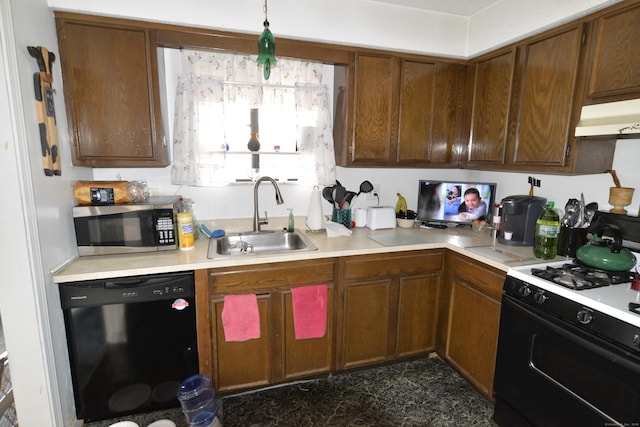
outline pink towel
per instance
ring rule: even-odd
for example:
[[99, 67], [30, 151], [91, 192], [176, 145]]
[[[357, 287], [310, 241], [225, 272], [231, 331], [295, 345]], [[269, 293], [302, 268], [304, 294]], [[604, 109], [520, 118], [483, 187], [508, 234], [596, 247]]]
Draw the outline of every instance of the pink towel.
[[246, 341], [250, 339], [260, 338], [260, 319], [257, 302], [257, 298], [255, 294], [248, 294], [246, 295], [228, 295], [224, 297], [224, 303], [222, 313], [222, 320], [226, 342], [235, 341]]
[[315, 285], [292, 288], [292, 295], [293, 313], [294, 329], [296, 340], [322, 337], [326, 334], [327, 316], [327, 301], [328, 287], [325, 283], [320, 285]]

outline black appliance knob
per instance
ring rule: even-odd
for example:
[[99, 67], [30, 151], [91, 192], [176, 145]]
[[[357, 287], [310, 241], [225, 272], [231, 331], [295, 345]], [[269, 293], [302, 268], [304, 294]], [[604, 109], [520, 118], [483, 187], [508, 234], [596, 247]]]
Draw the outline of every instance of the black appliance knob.
[[534, 298], [534, 301], [538, 304], [542, 304], [548, 300], [550, 298], [544, 293], [545, 292], [541, 290], [537, 292], [536, 292], [533, 298]]
[[526, 285], [522, 285], [519, 289], [518, 292], [521, 296], [525, 297], [529, 296], [532, 292], [531, 288], [530, 287]]
[[585, 308], [577, 312], [577, 318], [578, 322], [585, 325], [589, 324], [593, 321], [595, 317], [593, 311], [590, 310]]

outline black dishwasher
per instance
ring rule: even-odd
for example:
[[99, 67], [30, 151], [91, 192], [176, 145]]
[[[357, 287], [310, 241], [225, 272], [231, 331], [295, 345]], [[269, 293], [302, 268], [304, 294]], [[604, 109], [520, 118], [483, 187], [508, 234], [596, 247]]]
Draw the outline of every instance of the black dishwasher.
[[194, 272], [163, 274], [65, 283], [60, 285], [61, 304], [63, 310], [71, 369], [77, 417], [86, 421], [99, 420], [179, 406], [176, 394], [179, 384], [188, 377], [198, 372]]

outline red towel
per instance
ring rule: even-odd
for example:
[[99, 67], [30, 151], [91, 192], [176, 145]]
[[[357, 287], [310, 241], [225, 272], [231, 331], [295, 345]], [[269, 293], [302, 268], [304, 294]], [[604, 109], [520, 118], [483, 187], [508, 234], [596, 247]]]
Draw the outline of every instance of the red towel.
[[250, 339], [260, 338], [260, 319], [257, 302], [257, 298], [255, 294], [248, 294], [246, 295], [228, 295], [224, 297], [224, 303], [222, 313], [222, 320], [225, 337], [225, 341], [246, 341]]
[[316, 285], [292, 288], [293, 319], [294, 323], [294, 330], [296, 339], [305, 339], [322, 337], [326, 334], [327, 316], [327, 301], [328, 287], [325, 283], [320, 285]]

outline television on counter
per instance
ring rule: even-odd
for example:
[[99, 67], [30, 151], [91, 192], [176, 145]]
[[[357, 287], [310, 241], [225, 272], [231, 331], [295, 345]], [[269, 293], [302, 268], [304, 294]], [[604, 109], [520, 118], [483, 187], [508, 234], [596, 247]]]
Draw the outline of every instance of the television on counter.
[[428, 226], [445, 226], [449, 223], [462, 224], [471, 224], [474, 219], [485, 220], [491, 225], [492, 208], [495, 203], [496, 183], [451, 181], [419, 180], [418, 204], [417, 209], [417, 219], [421, 221]]

